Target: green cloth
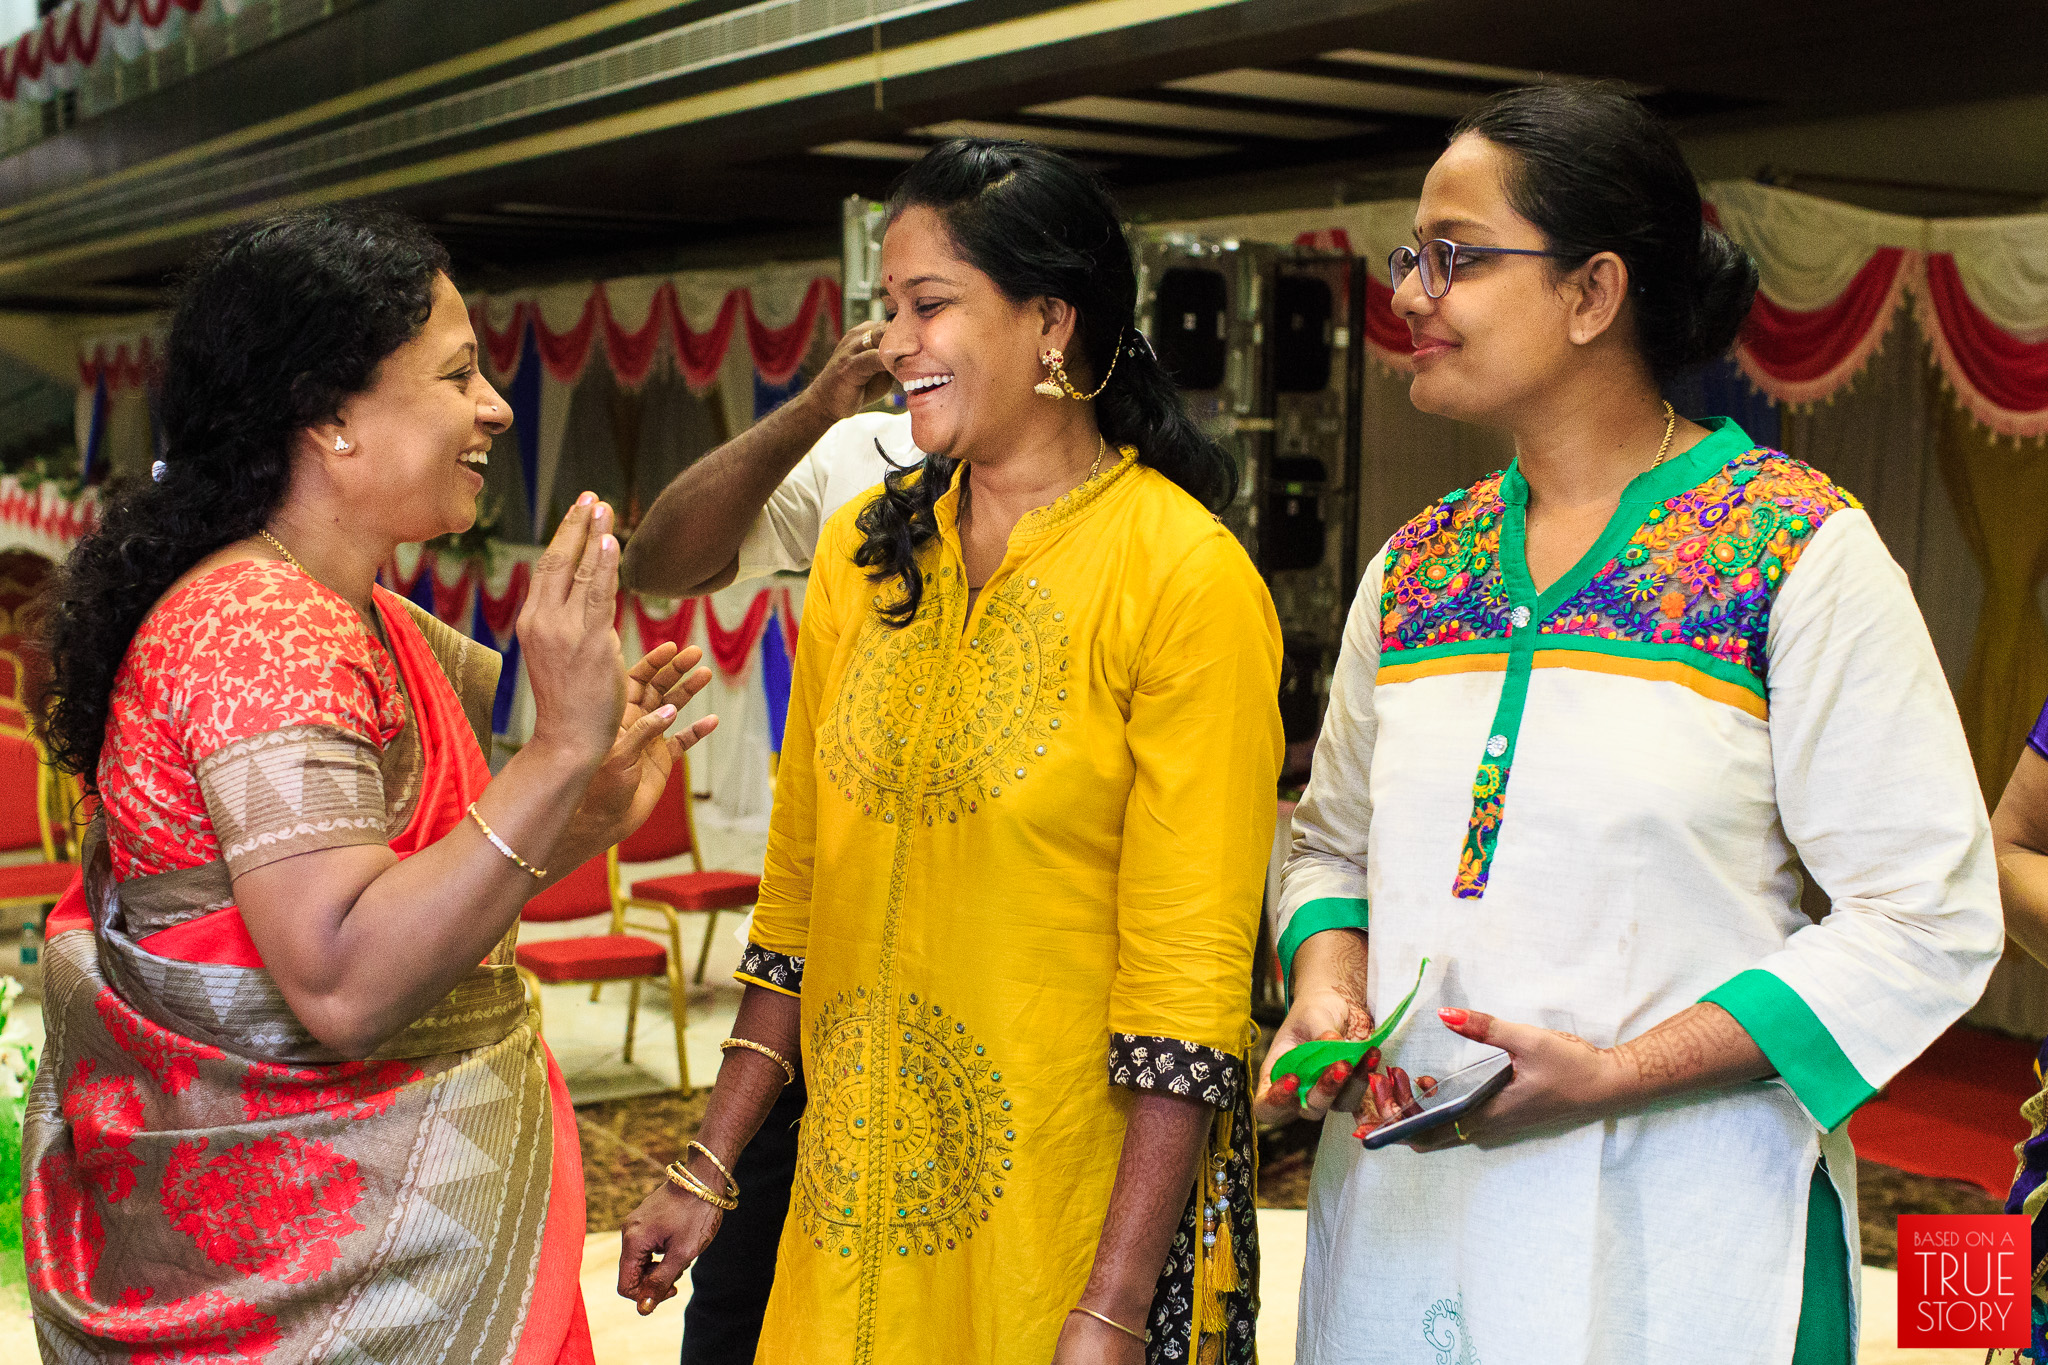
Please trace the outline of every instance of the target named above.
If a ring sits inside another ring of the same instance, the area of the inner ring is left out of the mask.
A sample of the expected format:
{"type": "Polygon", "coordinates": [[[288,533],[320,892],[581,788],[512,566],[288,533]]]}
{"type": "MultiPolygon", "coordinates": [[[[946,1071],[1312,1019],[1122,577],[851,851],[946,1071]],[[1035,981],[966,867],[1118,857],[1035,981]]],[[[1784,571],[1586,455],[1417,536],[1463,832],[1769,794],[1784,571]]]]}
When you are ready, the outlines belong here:
{"type": "Polygon", "coordinates": [[[1809,1196],[1802,1304],[1792,1365],[1853,1365],[1851,1322],[1852,1302],[1848,1260],[1843,1234],[1843,1209],[1824,1164],[1816,1165],[1809,1196]]]}

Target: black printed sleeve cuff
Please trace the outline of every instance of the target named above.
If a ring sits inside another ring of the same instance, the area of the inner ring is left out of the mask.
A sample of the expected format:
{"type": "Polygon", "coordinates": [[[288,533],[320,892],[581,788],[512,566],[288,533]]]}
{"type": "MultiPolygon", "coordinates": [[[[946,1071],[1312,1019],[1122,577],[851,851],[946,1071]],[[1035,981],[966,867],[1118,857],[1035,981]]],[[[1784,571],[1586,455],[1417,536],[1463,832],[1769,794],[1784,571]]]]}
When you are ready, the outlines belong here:
{"type": "Polygon", "coordinates": [[[1113,1084],[1137,1090],[1165,1093],[1198,1100],[1217,1109],[1232,1109],[1244,1085],[1244,1067],[1239,1059],[1217,1049],[1173,1038],[1113,1032],[1109,1052],[1109,1077],[1113,1084]]]}
{"type": "Polygon", "coordinates": [[[757,985],[791,996],[800,995],[805,963],[804,957],[776,953],[749,942],[744,951],[734,979],[757,985]]]}

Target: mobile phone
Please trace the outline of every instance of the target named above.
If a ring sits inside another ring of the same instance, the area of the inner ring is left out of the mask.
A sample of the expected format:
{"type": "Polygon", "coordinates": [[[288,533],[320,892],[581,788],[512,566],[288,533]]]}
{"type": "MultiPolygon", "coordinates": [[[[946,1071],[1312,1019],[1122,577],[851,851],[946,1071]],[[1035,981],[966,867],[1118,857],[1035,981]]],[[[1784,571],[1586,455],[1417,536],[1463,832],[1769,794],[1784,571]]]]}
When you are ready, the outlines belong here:
{"type": "Polygon", "coordinates": [[[1423,1133],[1458,1119],[1502,1089],[1514,1077],[1512,1058],[1504,1052],[1454,1072],[1440,1080],[1434,1092],[1427,1097],[1417,1096],[1418,1109],[1401,1118],[1376,1128],[1362,1140],[1365,1149],[1376,1150],[1395,1143],[1406,1142],[1423,1133]]]}

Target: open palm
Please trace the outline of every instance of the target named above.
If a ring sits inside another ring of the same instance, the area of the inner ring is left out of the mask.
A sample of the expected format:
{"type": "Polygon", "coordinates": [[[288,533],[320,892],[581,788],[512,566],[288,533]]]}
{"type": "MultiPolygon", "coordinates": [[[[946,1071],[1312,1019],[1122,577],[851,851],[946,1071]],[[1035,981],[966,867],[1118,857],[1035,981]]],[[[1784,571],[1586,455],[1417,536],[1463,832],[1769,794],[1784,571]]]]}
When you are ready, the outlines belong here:
{"type": "Polygon", "coordinates": [[[701,667],[702,650],[695,646],[681,649],[669,642],[644,655],[626,675],[624,708],[615,743],[591,781],[578,814],[578,824],[607,831],[606,846],[626,837],[650,816],[664,789],[678,757],[716,728],[717,716],[704,717],[672,735],[663,736],[669,722],[711,679],[710,669],[701,667]],[[656,713],[671,707],[665,716],[656,713]]]}

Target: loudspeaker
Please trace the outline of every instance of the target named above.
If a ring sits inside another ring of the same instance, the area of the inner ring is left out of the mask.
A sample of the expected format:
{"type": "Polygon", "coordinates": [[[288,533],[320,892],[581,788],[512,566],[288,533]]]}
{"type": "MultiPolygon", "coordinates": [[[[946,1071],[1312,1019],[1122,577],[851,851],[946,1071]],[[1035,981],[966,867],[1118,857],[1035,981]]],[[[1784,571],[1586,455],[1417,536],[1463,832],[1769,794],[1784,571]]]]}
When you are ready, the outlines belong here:
{"type": "Polygon", "coordinates": [[[1163,367],[1181,389],[1212,390],[1222,386],[1227,367],[1228,289],[1224,275],[1218,270],[1183,266],[1168,269],[1161,275],[1153,311],[1152,346],[1163,367]]]}

